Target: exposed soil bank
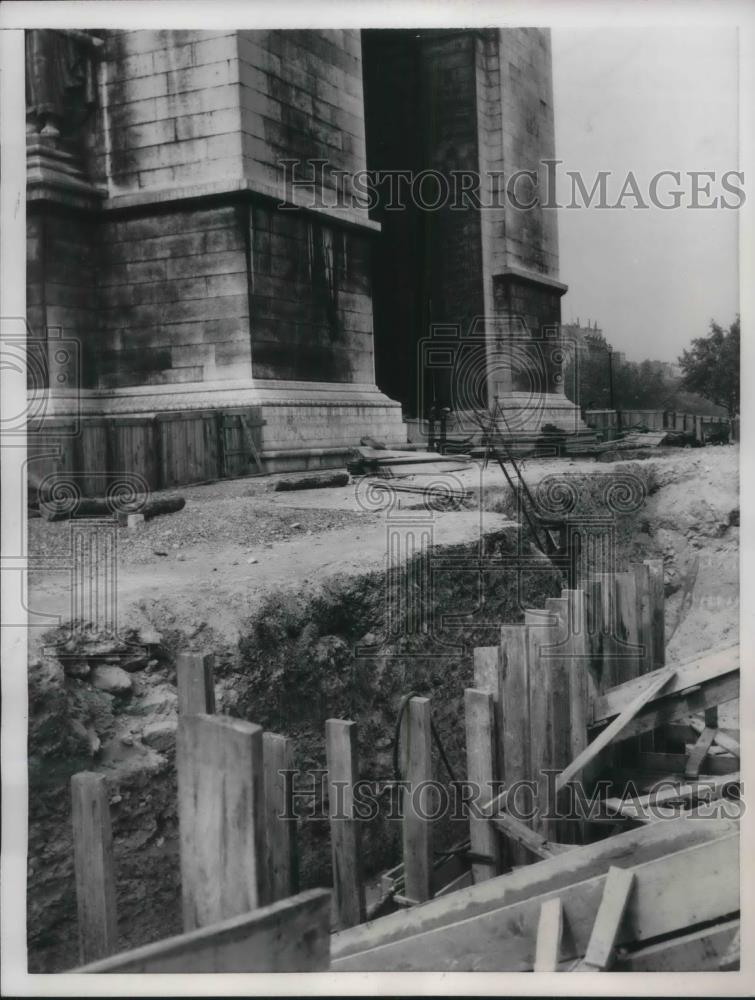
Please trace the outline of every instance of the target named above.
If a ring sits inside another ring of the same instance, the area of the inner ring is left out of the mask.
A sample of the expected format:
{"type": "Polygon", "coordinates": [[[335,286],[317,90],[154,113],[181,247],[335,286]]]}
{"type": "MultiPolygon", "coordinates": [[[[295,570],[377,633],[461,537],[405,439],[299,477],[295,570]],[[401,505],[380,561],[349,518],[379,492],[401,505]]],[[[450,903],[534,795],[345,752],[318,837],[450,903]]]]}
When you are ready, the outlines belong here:
{"type": "MultiPolygon", "coordinates": [[[[392,776],[392,741],[399,698],[410,690],[432,696],[434,718],[454,769],[464,774],[463,691],[472,679],[472,648],[494,642],[497,624],[522,620],[523,607],[542,607],[546,597],[558,595],[562,581],[546,563],[521,574],[521,590],[509,564],[479,572],[479,548],[469,543],[441,547],[428,557],[434,568],[432,590],[420,588],[429,559],[412,559],[387,589],[385,573],[370,569],[264,591],[234,609],[235,627],[230,634],[214,610],[179,590],[142,603],[126,648],[81,638],[61,648],[66,631],[46,636],[47,654],[37,654],[30,670],[30,816],[28,918],[30,971],[55,971],[75,966],[77,954],[68,779],[78,769],[104,770],[111,781],[121,943],[124,948],[180,931],[180,902],[175,805],[175,654],[188,648],[217,654],[218,709],[297,738],[297,766],[305,771],[324,767],[323,730],[328,716],[358,720],[362,775],[374,779],[392,776]],[[386,633],[386,595],[399,595],[399,629],[386,633]],[[408,620],[406,594],[421,597],[408,620]]],[[[724,448],[678,454],[632,467],[646,485],[648,494],[640,510],[618,517],[618,550],[621,561],[663,556],[667,571],[669,654],[678,659],[736,638],[737,596],[736,450],[724,448]],[[699,569],[689,585],[696,555],[699,569]]],[[[330,883],[329,835],[326,821],[301,821],[303,886],[330,883]]],[[[379,818],[363,831],[366,873],[374,874],[398,860],[397,824],[379,818]]],[[[513,556],[513,533],[502,530],[486,536],[486,555],[513,556]]],[[[340,533],[353,534],[354,514],[326,529],[329,551],[338,551],[340,533]]],[[[485,495],[485,508],[511,511],[511,499],[498,487],[485,495]]],[[[285,513],[289,532],[307,531],[307,508],[285,513]]],[[[464,832],[445,828],[438,846],[464,832]]],[[[526,475],[533,484],[541,471],[531,462],[526,475]]],[[[575,471],[561,462],[561,473],[575,471]]]]}

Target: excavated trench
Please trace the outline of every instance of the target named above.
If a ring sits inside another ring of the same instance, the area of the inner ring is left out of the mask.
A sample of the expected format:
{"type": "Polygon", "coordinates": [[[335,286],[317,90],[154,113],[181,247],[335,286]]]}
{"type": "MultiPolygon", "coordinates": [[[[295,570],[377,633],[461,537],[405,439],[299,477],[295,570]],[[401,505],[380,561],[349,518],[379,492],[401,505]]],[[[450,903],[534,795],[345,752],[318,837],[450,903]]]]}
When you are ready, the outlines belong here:
{"type": "MultiPolygon", "coordinates": [[[[78,964],[78,948],[70,821],[69,779],[78,770],[100,770],[109,777],[121,948],[156,940],[181,931],[175,775],[175,655],[186,648],[216,654],[217,710],[296,738],[295,766],[304,773],[324,769],[324,725],[327,718],[351,718],[359,723],[360,776],[375,780],[392,777],[394,728],[400,699],[411,690],[432,698],[434,721],[453,769],[464,774],[463,690],[472,683],[472,649],[493,643],[498,623],[522,621],[525,607],[543,607],[546,597],[559,595],[564,580],[545,560],[519,573],[510,567],[517,546],[511,532],[499,531],[485,537],[485,556],[499,558],[482,571],[475,545],[459,545],[412,559],[388,583],[385,573],[373,572],[331,577],[322,584],[269,592],[240,624],[238,641],[224,642],[208,620],[183,629],[166,610],[150,624],[125,634],[126,646],[104,636],[60,629],[45,636],[45,650],[30,664],[28,930],[30,972],[62,971],[78,964]],[[389,596],[399,596],[399,616],[386,623],[389,596]]],[[[738,513],[737,488],[713,470],[704,502],[690,501],[690,480],[700,476],[688,455],[678,460],[613,467],[618,474],[628,470],[643,484],[644,498],[636,509],[616,513],[617,569],[641,558],[664,558],[670,655],[680,660],[704,648],[736,641],[738,513]]],[[[315,818],[299,822],[301,888],[330,884],[330,842],[327,820],[315,818]]],[[[368,879],[400,860],[400,824],[382,813],[363,829],[363,862],[368,879]]],[[[515,498],[499,489],[484,493],[483,508],[513,513],[515,498]]],[[[440,825],[435,846],[440,850],[464,835],[464,821],[440,825]]],[[[587,505],[610,469],[581,476],[580,489],[587,505]]],[[[437,761],[439,780],[447,777],[437,761]]]]}

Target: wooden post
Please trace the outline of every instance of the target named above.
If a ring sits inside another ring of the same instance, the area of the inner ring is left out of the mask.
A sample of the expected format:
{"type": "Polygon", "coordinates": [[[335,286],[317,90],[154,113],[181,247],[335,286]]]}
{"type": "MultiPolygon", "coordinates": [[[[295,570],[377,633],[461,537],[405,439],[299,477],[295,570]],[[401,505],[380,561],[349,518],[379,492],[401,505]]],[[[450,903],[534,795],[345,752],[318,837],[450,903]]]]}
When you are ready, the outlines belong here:
{"type": "Polygon", "coordinates": [[[473,853],[491,857],[491,863],[473,863],[472,870],[474,884],[489,879],[500,872],[500,839],[489,819],[480,813],[480,809],[496,795],[497,751],[495,716],[495,706],[492,693],[468,688],[465,692],[465,713],[467,760],[467,779],[474,787],[476,796],[472,804],[469,817],[471,849],[473,853]]]}
{"type": "Polygon", "coordinates": [[[536,949],[533,972],[543,972],[548,973],[557,971],[560,955],[562,932],[562,905],[559,897],[554,897],[542,903],[540,910],[536,942],[536,949]]]}
{"type": "Polygon", "coordinates": [[[364,888],[361,863],[360,825],[354,814],[353,789],[358,777],[357,723],[329,718],[326,722],[326,749],[333,877],[333,906],[336,925],[340,930],[362,922],[366,919],[364,888]]]}
{"type": "Polygon", "coordinates": [[[88,962],[103,958],[117,951],[118,937],[112,836],[108,797],[105,776],[91,772],[81,772],[71,777],[73,841],[80,952],[81,962],[88,962]]]}
{"type": "Polygon", "coordinates": [[[612,964],[616,944],[635,880],[634,872],[630,869],[611,867],[605,879],[601,900],[583,961],[580,965],[580,971],[606,971],[612,964]]]}
{"type": "Polygon", "coordinates": [[[280,772],[293,772],[294,764],[293,756],[295,740],[280,735],[267,732],[263,733],[263,753],[266,839],[265,888],[264,901],[270,903],[295,895],[299,890],[297,823],[293,815],[293,789],[291,778],[280,772]]]}
{"type": "Polygon", "coordinates": [[[600,640],[599,645],[601,664],[601,690],[605,690],[619,683],[619,673],[614,653],[616,644],[617,618],[615,576],[611,573],[598,573],[591,579],[595,587],[594,593],[599,602],[599,607],[594,608],[593,620],[599,629],[600,640]]]}
{"type": "MultiPolygon", "coordinates": [[[[502,746],[503,757],[500,778],[507,788],[531,779],[530,749],[529,637],[527,625],[506,625],[501,628],[501,653],[503,670],[499,742],[502,746]]],[[[521,845],[507,844],[502,859],[503,866],[526,864],[530,859],[528,852],[521,845]]],[[[517,796],[517,801],[521,803],[521,796],[517,796]]]]}
{"type": "Polygon", "coordinates": [[[541,646],[551,644],[553,628],[546,623],[550,617],[542,610],[526,610],[525,621],[528,628],[529,688],[530,732],[530,762],[531,772],[527,777],[537,786],[537,814],[533,819],[532,828],[550,840],[557,840],[553,823],[541,815],[547,807],[549,795],[549,780],[547,771],[553,768],[553,686],[549,661],[541,654],[541,646]]]}
{"type": "MultiPolygon", "coordinates": [[[[644,560],[642,564],[635,567],[642,629],[641,640],[645,649],[643,672],[659,669],[665,665],[665,606],[663,560],[644,560]]],[[[641,738],[640,745],[642,750],[661,751],[665,748],[665,736],[662,729],[641,738]]]]}
{"type": "Polygon", "coordinates": [[[184,927],[188,931],[246,913],[259,907],[265,842],[262,728],[247,722],[223,716],[195,715],[180,717],[177,738],[178,799],[184,927]]]}
{"type": "MultiPolygon", "coordinates": [[[[570,673],[573,667],[571,656],[571,636],[569,632],[569,601],[564,597],[546,599],[545,609],[552,617],[554,624],[551,628],[552,639],[541,647],[541,654],[545,659],[545,669],[549,672],[551,702],[549,708],[552,730],[552,741],[549,767],[553,769],[565,767],[573,758],[572,750],[571,683],[570,673]]],[[[556,841],[563,843],[579,843],[579,831],[571,820],[553,820],[551,831],[556,841]]],[[[568,792],[548,804],[552,807],[560,806],[568,809],[568,792]]]]}
{"type": "Polygon", "coordinates": [[[496,774],[503,775],[503,700],[504,678],[504,655],[501,646],[492,646],[488,647],[477,647],[473,650],[474,672],[474,688],[491,694],[494,702],[496,753],[496,774]]]}
{"type": "Polygon", "coordinates": [[[638,610],[636,579],[633,571],[615,573],[616,611],[616,634],[623,644],[616,649],[617,663],[617,683],[621,683],[639,675],[642,671],[641,666],[641,634],[638,610]]]}
{"type": "Polygon", "coordinates": [[[407,784],[403,791],[403,855],[405,886],[405,895],[413,901],[424,902],[432,897],[432,821],[426,816],[427,796],[421,792],[424,783],[432,781],[430,699],[422,697],[413,697],[408,701],[403,715],[401,727],[402,775],[407,784]]]}
{"type": "Polygon", "coordinates": [[[178,653],[176,665],[178,700],[178,715],[215,714],[214,677],[214,656],[191,652],[178,653]]]}

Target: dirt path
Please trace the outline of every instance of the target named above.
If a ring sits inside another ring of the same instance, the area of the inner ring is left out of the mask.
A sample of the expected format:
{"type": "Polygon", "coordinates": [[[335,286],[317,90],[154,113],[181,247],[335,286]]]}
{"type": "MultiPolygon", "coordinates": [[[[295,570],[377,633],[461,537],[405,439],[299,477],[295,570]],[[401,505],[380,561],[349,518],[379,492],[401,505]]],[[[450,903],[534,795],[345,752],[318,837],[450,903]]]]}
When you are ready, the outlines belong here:
{"type": "MultiPolygon", "coordinates": [[[[273,493],[264,480],[238,480],[184,489],[187,505],[181,512],[149,522],[137,532],[119,531],[117,565],[118,621],[136,627],[158,617],[187,628],[207,621],[232,641],[242,621],[263,594],[273,589],[315,584],[337,573],[355,574],[385,569],[388,511],[356,485],[297,493],[273,493]]],[[[726,447],[661,453],[647,464],[654,467],[661,489],[647,500],[647,547],[665,555],[670,590],[667,619],[677,625],[669,646],[669,657],[684,658],[706,648],[735,641],[738,616],[738,527],[728,526],[729,512],[738,506],[738,448],[726,447]]],[[[432,518],[435,544],[446,545],[468,542],[505,526],[505,517],[487,512],[428,512],[417,508],[417,498],[406,494],[400,510],[390,511],[390,519],[425,524],[432,518]]],[[[71,577],[68,571],[36,571],[30,576],[29,608],[71,619],[71,577]]],[[[30,555],[67,560],[71,545],[69,524],[30,521],[30,555]]],[[[588,460],[529,460],[522,463],[525,477],[531,488],[548,474],[608,473],[613,466],[588,460]]],[[[453,476],[454,482],[477,492],[503,490],[506,484],[499,469],[474,466],[453,476]]],[[[32,629],[34,649],[44,628],[32,629]]]]}

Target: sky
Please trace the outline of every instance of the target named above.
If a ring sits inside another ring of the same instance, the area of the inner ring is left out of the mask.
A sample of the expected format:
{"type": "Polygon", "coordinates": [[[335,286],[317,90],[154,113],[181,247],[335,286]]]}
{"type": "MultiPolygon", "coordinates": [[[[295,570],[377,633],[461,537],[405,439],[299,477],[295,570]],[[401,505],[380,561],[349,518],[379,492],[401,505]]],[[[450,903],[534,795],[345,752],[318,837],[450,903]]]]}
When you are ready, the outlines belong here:
{"type": "MultiPolygon", "coordinates": [[[[607,183],[609,205],[616,202],[627,174],[631,169],[646,200],[651,177],[660,170],[679,170],[688,199],[693,183],[686,175],[691,171],[716,171],[717,176],[738,168],[738,37],[735,29],[714,27],[680,29],[657,26],[652,28],[589,29],[552,28],[555,121],[560,205],[570,202],[571,183],[565,171],[581,171],[589,191],[599,170],[612,171],[607,183]]],[[[629,360],[655,359],[674,362],[693,337],[706,335],[712,317],[727,327],[739,310],[737,210],[690,208],[637,210],[628,196],[625,209],[567,208],[559,210],[560,278],[570,286],[562,301],[562,322],[596,322],[615,349],[625,351],[629,360]]],[[[732,200],[715,181],[701,203],[721,194],[732,200]]],[[[658,186],[662,196],[669,198],[675,183],[669,177],[658,186]]]]}

